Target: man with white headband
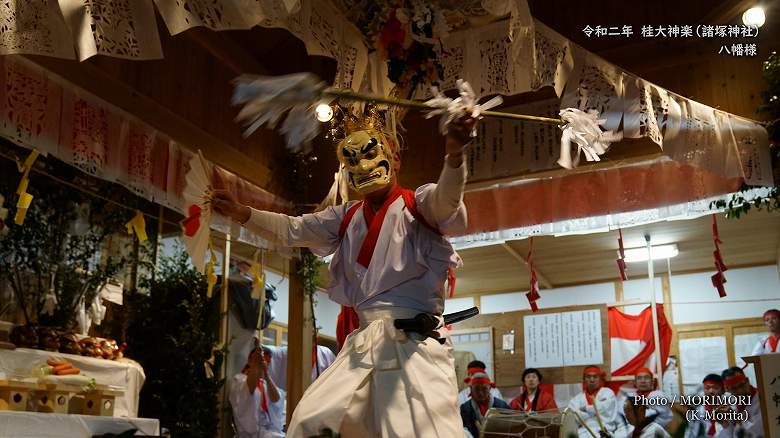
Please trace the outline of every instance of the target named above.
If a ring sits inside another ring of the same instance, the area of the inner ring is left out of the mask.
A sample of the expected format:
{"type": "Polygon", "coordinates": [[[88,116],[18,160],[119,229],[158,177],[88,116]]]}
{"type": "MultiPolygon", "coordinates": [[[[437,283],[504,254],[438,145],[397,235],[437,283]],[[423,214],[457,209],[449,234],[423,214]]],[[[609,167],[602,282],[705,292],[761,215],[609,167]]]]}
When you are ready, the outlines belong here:
{"type": "Polygon", "coordinates": [[[402,189],[397,182],[400,158],[397,142],[374,109],[345,125],[345,137],[338,143],[337,154],[350,188],[364,199],[326,208],[319,212],[296,217],[254,209],[238,204],[229,192],[217,191],[213,202],[214,210],[232,218],[263,237],[287,247],[307,247],[318,256],[334,255],[329,267],[331,279],[327,292],[332,300],[355,309],[359,318],[359,328],[348,336],[335,361],[305,393],[294,411],[288,430],[288,436],[297,438],[318,435],[326,427],[346,437],[454,437],[464,434],[457,403],[457,387],[450,341],[442,325],[446,281],[450,270],[461,265],[461,260],[444,236],[465,233],[467,214],[462,200],[466,177],[463,151],[476,120],[465,116],[450,125],[445,144],[444,166],[436,184],[426,184],[414,190],[402,189]],[[397,320],[420,319],[419,329],[402,331],[396,328],[397,320]]]}

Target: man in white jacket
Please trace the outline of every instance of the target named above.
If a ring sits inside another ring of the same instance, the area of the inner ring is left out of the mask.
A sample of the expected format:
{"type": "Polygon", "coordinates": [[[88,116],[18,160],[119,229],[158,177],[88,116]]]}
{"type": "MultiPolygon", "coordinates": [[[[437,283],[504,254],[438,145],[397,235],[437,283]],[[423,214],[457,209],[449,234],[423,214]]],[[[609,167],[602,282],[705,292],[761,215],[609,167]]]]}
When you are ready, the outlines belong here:
{"type": "Polygon", "coordinates": [[[780,341],[780,310],[774,309],[769,309],[763,315],[764,323],[768,330],[768,335],[757,343],[752,352],[752,355],[759,355],[780,352],[778,349],[778,344],[780,341]]]}
{"type": "MultiPolygon", "coordinates": [[[[639,397],[639,402],[644,404],[646,408],[643,413],[645,417],[650,419],[659,425],[664,428],[672,421],[673,415],[670,404],[671,398],[661,391],[657,389],[657,383],[651,370],[643,367],[638,370],[635,374],[634,385],[636,389],[627,391],[626,399],[630,400],[635,396],[639,397]]],[[[625,412],[624,415],[628,418],[625,412]]]]}
{"type": "Polygon", "coordinates": [[[732,367],[723,371],[722,376],[725,388],[731,395],[740,396],[747,399],[748,403],[740,404],[728,407],[728,410],[744,416],[743,420],[729,421],[724,424],[724,428],[717,437],[720,438],[764,438],[764,432],[762,414],[758,390],[750,384],[749,380],[740,367],[732,367]]]}
{"type": "Polygon", "coordinates": [[[591,433],[601,436],[609,436],[615,438],[625,437],[625,429],[619,416],[616,396],[613,391],[605,386],[605,374],[599,367],[589,366],[583,370],[583,392],[572,398],[568,406],[584,424],[580,424],[578,431],[579,438],[592,438],[591,433]]]}
{"type": "Polygon", "coordinates": [[[270,351],[258,349],[251,350],[246,364],[242,372],[235,375],[230,383],[230,389],[229,398],[233,413],[235,425],[238,433],[238,438],[273,438],[284,437],[283,431],[284,391],[277,388],[267,372],[267,361],[271,360],[270,351]]]}
{"type": "Polygon", "coordinates": [[[287,434],[296,438],[318,435],[326,428],[336,431],[343,437],[431,437],[448,438],[464,434],[457,403],[457,387],[450,341],[442,323],[446,280],[450,270],[461,265],[461,260],[444,235],[465,233],[466,210],[462,200],[466,177],[463,151],[475,122],[472,118],[463,118],[450,125],[445,144],[444,165],[437,184],[426,184],[414,190],[402,189],[396,181],[401,157],[392,136],[375,113],[371,112],[345,128],[348,135],[337,145],[337,154],[352,190],[363,195],[363,200],[327,208],[322,211],[297,217],[257,210],[238,204],[228,191],[216,191],[213,208],[280,246],[307,247],[318,256],[333,255],[329,268],[331,280],[327,292],[333,301],[356,309],[361,327],[348,336],[335,361],[307,390],[294,411],[287,434]],[[418,330],[403,331],[395,328],[395,320],[419,317],[421,323],[418,330]]]}

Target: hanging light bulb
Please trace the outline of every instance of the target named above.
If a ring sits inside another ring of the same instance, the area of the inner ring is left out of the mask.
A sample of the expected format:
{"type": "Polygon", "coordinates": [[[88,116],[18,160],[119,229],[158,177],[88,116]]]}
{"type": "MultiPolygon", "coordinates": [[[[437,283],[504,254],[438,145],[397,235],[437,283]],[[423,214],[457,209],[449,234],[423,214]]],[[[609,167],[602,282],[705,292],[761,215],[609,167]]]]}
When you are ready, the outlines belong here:
{"type": "Polygon", "coordinates": [[[333,109],[330,105],[324,103],[318,104],[315,109],[316,119],[321,122],[327,122],[332,119],[334,114],[333,109]]]}
{"type": "Polygon", "coordinates": [[[742,20],[745,25],[750,26],[761,27],[765,22],[765,13],[763,8],[759,6],[756,6],[751,8],[744,12],[742,16],[742,20]]]}

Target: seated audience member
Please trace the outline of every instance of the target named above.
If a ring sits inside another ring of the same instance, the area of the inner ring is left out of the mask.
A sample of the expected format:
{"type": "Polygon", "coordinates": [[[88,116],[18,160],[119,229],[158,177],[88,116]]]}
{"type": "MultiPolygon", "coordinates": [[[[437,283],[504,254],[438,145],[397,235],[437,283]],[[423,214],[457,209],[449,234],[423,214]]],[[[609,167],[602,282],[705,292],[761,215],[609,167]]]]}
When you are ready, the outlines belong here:
{"type": "Polygon", "coordinates": [[[746,413],[746,418],[742,421],[732,421],[724,424],[724,430],[721,432],[720,437],[735,438],[763,438],[764,434],[762,415],[758,390],[750,384],[749,380],[740,367],[732,367],[723,371],[722,376],[725,389],[732,395],[745,397],[749,402],[746,404],[740,404],[726,408],[737,413],[746,413]]]}
{"type": "Polygon", "coordinates": [[[567,407],[575,412],[584,424],[579,427],[578,432],[579,438],[592,438],[592,433],[597,435],[608,435],[614,437],[625,437],[625,431],[622,420],[618,413],[617,399],[613,391],[605,386],[605,373],[595,366],[589,366],[583,370],[583,392],[574,397],[567,407]]]}
{"type": "Polygon", "coordinates": [[[752,355],[759,355],[780,352],[778,349],[778,343],[780,340],[780,310],[774,309],[770,309],[764,313],[763,317],[764,323],[768,331],[768,335],[763,339],[757,343],[752,352],[752,355]]]}
{"type": "Polygon", "coordinates": [[[491,393],[493,385],[488,375],[483,372],[476,372],[471,377],[469,383],[471,398],[459,406],[464,428],[474,437],[478,437],[480,428],[484,424],[486,412],[491,408],[498,408],[509,409],[510,407],[506,402],[498,398],[493,397],[491,393]]]}
{"type": "Polygon", "coordinates": [[[670,436],[662,426],[653,420],[655,419],[646,414],[651,408],[640,401],[636,400],[632,397],[628,397],[625,401],[623,406],[623,410],[626,419],[629,425],[628,438],[670,438],[670,436]]]}
{"type": "Polygon", "coordinates": [[[251,351],[244,369],[233,377],[231,384],[229,397],[239,438],[276,438],[285,436],[282,431],[284,421],[283,417],[285,397],[284,392],[276,387],[273,381],[268,375],[267,364],[271,359],[271,351],[266,348],[262,349],[256,348],[251,351]]]}
{"type": "MultiPolygon", "coordinates": [[[[687,422],[687,427],[685,431],[685,438],[710,437],[718,436],[723,431],[723,426],[715,420],[711,420],[705,419],[705,413],[713,412],[722,408],[715,405],[701,405],[696,407],[696,413],[695,418],[687,422]]],[[[714,374],[708,374],[703,380],[703,395],[710,397],[720,396],[724,394],[723,381],[720,375],[714,374]]]]}
{"type": "MultiPolygon", "coordinates": [[[[641,368],[635,374],[634,385],[636,389],[627,393],[627,399],[633,399],[633,396],[643,396],[646,400],[655,399],[662,399],[671,400],[671,398],[666,396],[663,392],[657,389],[657,383],[652,372],[647,368],[641,368]]],[[[670,423],[673,418],[671,406],[662,404],[659,402],[649,404],[644,413],[645,417],[658,424],[662,427],[666,427],[670,423]]]]}
{"type": "Polygon", "coordinates": [[[543,391],[540,387],[542,380],[542,376],[539,370],[533,368],[529,368],[523,371],[522,377],[523,383],[520,394],[511,401],[510,405],[512,409],[520,411],[531,412],[536,412],[557,410],[557,406],[554,399],[553,394],[543,391]]]}
{"type": "MultiPolygon", "coordinates": [[[[479,372],[486,373],[486,366],[484,362],[478,360],[474,360],[469,363],[467,367],[467,376],[463,381],[468,384],[470,379],[473,374],[479,372]]],[[[469,400],[470,394],[470,389],[468,385],[458,394],[458,404],[460,405],[469,400]]],[[[502,399],[502,394],[497,388],[493,387],[491,390],[491,395],[495,398],[502,399]]]]}

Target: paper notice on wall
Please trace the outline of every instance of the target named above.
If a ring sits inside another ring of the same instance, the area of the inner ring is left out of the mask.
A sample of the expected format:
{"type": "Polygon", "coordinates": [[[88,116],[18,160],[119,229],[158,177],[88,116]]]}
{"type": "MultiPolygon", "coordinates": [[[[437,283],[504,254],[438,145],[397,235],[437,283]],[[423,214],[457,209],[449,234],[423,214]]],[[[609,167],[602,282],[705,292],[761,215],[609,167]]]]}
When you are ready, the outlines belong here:
{"type": "Polygon", "coordinates": [[[551,314],[529,315],[524,317],[524,341],[525,363],[526,368],[531,367],[539,368],[552,367],[559,367],[563,366],[563,352],[561,334],[561,313],[549,313],[551,314]]]}
{"type": "Polygon", "coordinates": [[[688,393],[692,392],[701,384],[703,379],[707,374],[714,373],[719,374],[728,367],[728,358],[725,337],[719,336],[715,337],[710,337],[683,339],[679,340],[680,358],[680,366],[682,374],[683,392],[688,393]]]}
{"type": "Polygon", "coordinates": [[[593,309],[584,311],[562,313],[561,323],[563,344],[563,360],[565,366],[596,364],[600,364],[604,361],[603,354],[601,320],[601,314],[599,309],[593,309]]]}
{"type": "Polygon", "coordinates": [[[547,367],[573,366],[603,363],[603,345],[601,321],[601,313],[599,309],[590,310],[525,316],[523,322],[524,338],[525,366],[542,368],[547,367]]]}
{"type": "MultiPolygon", "coordinates": [[[[539,123],[526,123],[500,119],[488,118],[481,121],[478,126],[478,134],[473,143],[467,150],[469,157],[467,161],[470,181],[508,177],[525,172],[555,168],[560,148],[560,130],[555,124],[539,123]]],[[[556,118],[560,107],[560,102],[557,98],[528,104],[505,109],[507,112],[556,118]]]]}

